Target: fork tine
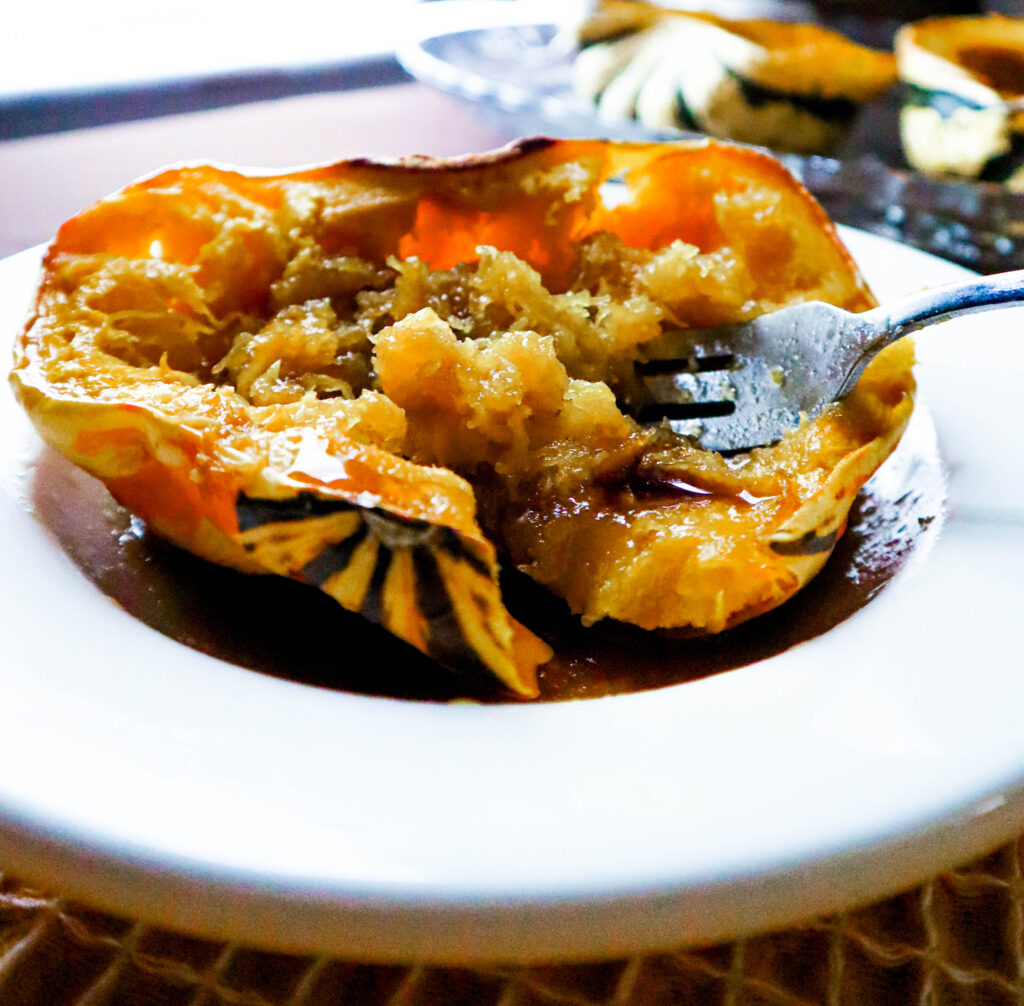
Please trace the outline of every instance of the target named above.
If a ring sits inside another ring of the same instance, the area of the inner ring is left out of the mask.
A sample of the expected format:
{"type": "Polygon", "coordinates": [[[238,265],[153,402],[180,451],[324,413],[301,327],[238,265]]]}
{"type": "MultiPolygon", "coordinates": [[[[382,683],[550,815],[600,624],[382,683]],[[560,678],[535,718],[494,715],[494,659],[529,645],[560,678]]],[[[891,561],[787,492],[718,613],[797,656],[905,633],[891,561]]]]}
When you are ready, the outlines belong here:
{"type": "Polygon", "coordinates": [[[728,400],[731,408],[716,414],[705,413],[695,418],[676,420],[669,416],[669,423],[676,431],[696,438],[703,448],[719,451],[740,451],[773,442],[798,425],[803,417],[786,392],[786,376],[778,365],[762,358],[738,354],[733,369],[727,374],[714,375],[729,385],[728,400]]]}
{"type": "Polygon", "coordinates": [[[640,421],[652,422],[663,416],[675,431],[695,438],[702,447],[723,452],[737,452],[776,441],[829,401],[821,395],[822,385],[838,387],[848,366],[842,354],[835,351],[835,342],[848,329],[850,316],[829,304],[811,303],[793,309],[759,317],[745,323],[708,330],[669,331],[644,347],[644,356],[655,363],[640,363],[636,369],[654,400],[640,411],[640,421]],[[808,354],[807,333],[812,333],[821,351],[808,354]],[[728,358],[728,370],[708,371],[704,369],[728,358]],[[672,374],[673,354],[678,371],[672,374]]]}
{"type": "Polygon", "coordinates": [[[693,370],[712,369],[720,359],[728,359],[732,357],[732,349],[729,339],[730,326],[723,330],[713,329],[680,329],[667,331],[651,342],[646,343],[642,348],[644,362],[653,361],[662,361],[674,363],[684,360],[689,361],[693,370]]]}
{"type": "Polygon", "coordinates": [[[676,370],[652,375],[641,374],[644,383],[659,407],[675,405],[699,405],[733,401],[736,393],[727,370],[694,373],[676,370]]]}
{"type": "Polygon", "coordinates": [[[729,351],[727,344],[712,332],[672,333],[659,339],[650,356],[654,363],[643,362],[636,369],[652,400],[639,409],[637,417],[642,423],[667,420],[671,428],[698,441],[702,447],[718,451],[738,451],[765,444],[777,439],[800,422],[801,414],[785,393],[786,375],[779,363],[764,356],[729,351]]]}
{"type": "Polygon", "coordinates": [[[635,375],[647,383],[652,403],[641,403],[648,420],[667,417],[675,430],[696,437],[703,447],[723,452],[741,451],[773,442],[851,391],[871,357],[900,337],[956,316],[1024,302],[1024,269],[921,291],[890,304],[860,313],[850,313],[824,302],[806,302],[763,315],[744,323],[713,330],[683,330],[668,332],[643,346],[635,375]],[[706,372],[730,353],[734,356],[727,374],[717,376],[706,372]],[[690,376],[672,377],[673,362],[690,376]]]}

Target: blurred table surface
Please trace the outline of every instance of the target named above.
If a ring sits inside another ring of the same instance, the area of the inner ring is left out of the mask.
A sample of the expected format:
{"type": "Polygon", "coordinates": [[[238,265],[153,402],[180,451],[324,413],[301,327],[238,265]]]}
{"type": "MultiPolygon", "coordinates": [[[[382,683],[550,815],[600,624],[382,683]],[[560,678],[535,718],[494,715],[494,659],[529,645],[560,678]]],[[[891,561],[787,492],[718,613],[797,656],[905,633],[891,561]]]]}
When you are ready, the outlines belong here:
{"type": "Polygon", "coordinates": [[[485,123],[472,108],[423,84],[400,82],[393,85],[289,97],[0,142],[0,257],[49,240],[60,223],[97,199],[138,177],[177,161],[214,161],[253,167],[280,168],[357,156],[395,157],[406,154],[455,155],[494,148],[512,137],[499,126],[485,123]]]}

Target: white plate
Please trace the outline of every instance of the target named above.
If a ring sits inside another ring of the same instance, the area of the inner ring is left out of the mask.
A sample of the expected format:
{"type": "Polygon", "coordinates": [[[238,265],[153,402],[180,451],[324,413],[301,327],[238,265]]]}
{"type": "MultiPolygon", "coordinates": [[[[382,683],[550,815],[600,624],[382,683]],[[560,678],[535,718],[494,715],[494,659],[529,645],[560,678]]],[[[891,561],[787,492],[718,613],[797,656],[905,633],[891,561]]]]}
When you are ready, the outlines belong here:
{"type": "MultiPolygon", "coordinates": [[[[353,695],[279,680],[204,655],[156,632],[110,601],[62,547],[61,500],[77,498],[76,477],[39,443],[6,393],[2,394],[0,530],[6,549],[0,588],[4,646],[0,659],[0,863],[7,869],[103,907],[214,937],[236,938],[279,949],[332,952],[366,960],[480,961],[594,957],[727,938],[885,895],[1006,841],[1024,825],[1024,680],[1018,635],[1024,564],[1024,447],[1011,411],[1024,385],[1021,309],[950,323],[920,338],[921,380],[949,477],[947,513],[875,600],[823,635],[760,662],[687,684],[612,698],[530,705],[432,704],[353,695]]],[[[882,296],[962,276],[961,269],[876,237],[845,232],[869,278],[882,296]]],[[[37,257],[31,252],[0,264],[0,328],[15,331],[30,293],[37,257]]],[[[337,639],[338,660],[366,660],[337,639]]],[[[67,521],[90,521],[68,504],[67,521]]]]}

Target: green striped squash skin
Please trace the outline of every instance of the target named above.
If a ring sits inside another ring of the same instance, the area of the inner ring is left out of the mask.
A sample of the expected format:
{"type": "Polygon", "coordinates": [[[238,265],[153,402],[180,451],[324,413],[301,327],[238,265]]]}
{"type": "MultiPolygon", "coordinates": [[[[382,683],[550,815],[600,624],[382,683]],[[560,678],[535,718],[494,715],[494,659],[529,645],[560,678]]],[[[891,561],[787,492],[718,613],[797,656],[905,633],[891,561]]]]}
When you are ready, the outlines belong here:
{"type": "MultiPolygon", "coordinates": [[[[495,677],[478,655],[462,626],[468,621],[483,626],[491,624],[493,612],[488,590],[455,591],[455,580],[482,586],[492,581],[495,570],[471,543],[450,528],[400,516],[380,509],[364,508],[343,500],[324,498],[309,492],[278,500],[254,498],[240,493],[236,505],[242,546],[256,558],[266,559],[265,551],[303,533],[303,525],[329,517],[345,517],[339,524],[339,534],[291,573],[294,579],[332,594],[332,586],[354,571],[355,563],[368,561],[373,571],[365,577],[358,605],[345,604],[371,622],[395,630],[386,617],[394,594],[405,587],[405,582],[388,576],[400,556],[409,558],[413,572],[415,608],[423,624],[427,655],[449,670],[483,684],[492,685],[495,677]],[[466,595],[476,610],[466,610],[466,595]]],[[[280,565],[280,553],[267,564],[280,565]]]]}
{"type": "MultiPolygon", "coordinates": [[[[951,91],[927,88],[905,81],[901,86],[903,107],[912,115],[915,109],[931,109],[943,122],[948,122],[958,115],[962,116],[985,112],[989,106],[951,91]]],[[[1008,181],[1024,167],[1024,133],[1011,131],[1007,134],[1008,148],[985,159],[976,175],[977,180],[1002,183],[1008,181]]]]}

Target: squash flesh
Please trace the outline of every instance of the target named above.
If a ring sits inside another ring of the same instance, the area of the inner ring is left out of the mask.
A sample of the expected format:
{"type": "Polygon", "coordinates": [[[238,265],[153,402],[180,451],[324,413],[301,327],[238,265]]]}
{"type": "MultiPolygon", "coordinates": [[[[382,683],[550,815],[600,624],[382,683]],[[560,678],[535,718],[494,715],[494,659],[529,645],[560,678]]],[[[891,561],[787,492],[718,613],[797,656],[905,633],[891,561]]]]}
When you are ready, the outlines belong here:
{"type": "Polygon", "coordinates": [[[783,601],[821,566],[829,550],[782,553],[772,543],[838,534],[852,495],[891,449],[910,412],[912,384],[906,347],[881,358],[855,399],[738,468],[679,439],[641,429],[619,406],[630,397],[635,348],[668,325],[701,325],[750,317],[783,304],[819,297],[858,310],[874,303],[822,211],[779,165],[762,155],[710,143],[659,147],[564,141],[536,144],[470,163],[383,165],[355,162],[265,179],[208,168],[176,169],[129,188],[65,224],[49,254],[35,316],[19,342],[13,385],[45,438],[108,484],[115,497],[173,541],[224,565],[303,578],[434,656],[445,634],[459,637],[444,659],[466,653],[516,693],[536,694],[535,669],[550,652],[500,606],[495,545],[517,565],[561,595],[587,621],[613,616],[647,627],[695,627],[715,631],[783,601]],[[416,591],[425,576],[448,596],[448,608],[438,612],[416,591]],[[601,186],[611,177],[623,178],[627,198],[602,201],[601,186]]]}

